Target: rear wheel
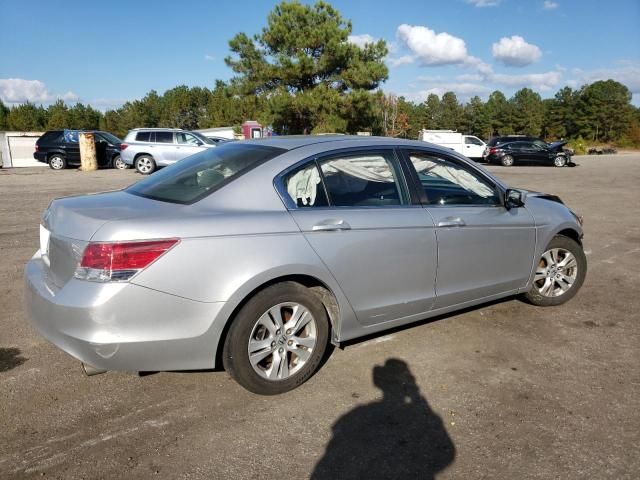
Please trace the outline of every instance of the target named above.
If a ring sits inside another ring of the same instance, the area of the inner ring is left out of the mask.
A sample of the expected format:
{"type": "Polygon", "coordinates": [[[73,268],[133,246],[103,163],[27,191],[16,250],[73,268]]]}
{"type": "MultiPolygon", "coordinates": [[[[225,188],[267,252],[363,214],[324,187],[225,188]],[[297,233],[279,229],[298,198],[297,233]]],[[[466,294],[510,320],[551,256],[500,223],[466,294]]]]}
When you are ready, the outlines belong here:
{"type": "Polygon", "coordinates": [[[501,159],[501,164],[504,166],[512,166],[514,163],[514,158],[510,155],[504,155],[501,159]]]}
{"type": "Polygon", "coordinates": [[[112,166],[113,168],[123,170],[128,168],[128,166],[122,159],[120,155],[116,155],[112,160],[112,166]]]}
{"type": "Polygon", "coordinates": [[[305,287],[295,282],[283,282],[269,287],[259,292],[246,303],[238,313],[232,323],[225,341],[223,352],[223,363],[226,370],[241,386],[254,393],[265,395],[275,395],[294,389],[309,379],[318,368],[326,349],[329,336],[329,322],[324,306],[318,297],[305,287]]]}
{"type": "Polygon", "coordinates": [[[135,159],[135,167],[138,172],[144,175],[152,174],[156,169],[156,164],[153,158],[149,155],[142,155],[135,159]]]}
{"type": "Polygon", "coordinates": [[[60,154],[55,154],[51,156],[50,155],[48,162],[49,165],[51,169],[56,170],[61,170],[66,168],[67,164],[66,160],[64,156],[60,154]]]}
{"type": "Polygon", "coordinates": [[[561,155],[559,155],[554,158],[554,166],[557,167],[563,167],[567,164],[567,160],[565,156],[561,155]]]}
{"type": "Polygon", "coordinates": [[[586,257],[582,248],[576,241],[564,236],[555,236],[546,248],[538,262],[531,290],[524,296],[528,301],[537,306],[550,306],[559,305],[569,300],[575,295],[582,285],[586,276],[587,264],[586,257]]]}

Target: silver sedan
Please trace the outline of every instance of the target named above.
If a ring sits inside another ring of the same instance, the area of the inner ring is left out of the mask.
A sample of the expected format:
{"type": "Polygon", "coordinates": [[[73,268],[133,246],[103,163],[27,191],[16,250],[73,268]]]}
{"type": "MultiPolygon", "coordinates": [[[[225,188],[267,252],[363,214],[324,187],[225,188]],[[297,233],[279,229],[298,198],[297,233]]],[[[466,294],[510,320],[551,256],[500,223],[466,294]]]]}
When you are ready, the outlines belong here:
{"type": "Polygon", "coordinates": [[[26,305],[33,323],[46,338],[84,363],[89,374],[109,370],[148,371],[206,369],[222,365],[243,387],[260,394],[278,394],[299,386],[315,373],[330,345],[518,293],[536,306],[560,305],[574,296],[584,281],[587,266],[582,247],[582,221],[557,196],[510,188],[479,166],[456,153],[427,143],[388,138],[319,136],[282,138],[231,143],[194,155],[123,190],[54,200],[43,214],[39,250],[25,267],[26,305]]]}

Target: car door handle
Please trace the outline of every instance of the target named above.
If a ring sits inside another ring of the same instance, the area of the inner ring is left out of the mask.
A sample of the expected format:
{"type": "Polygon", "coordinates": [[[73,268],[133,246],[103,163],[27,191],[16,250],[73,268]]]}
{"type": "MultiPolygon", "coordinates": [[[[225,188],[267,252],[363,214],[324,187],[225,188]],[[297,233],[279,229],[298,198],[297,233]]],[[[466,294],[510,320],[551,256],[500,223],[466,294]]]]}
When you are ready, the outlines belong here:
{"type": "Polygon", "coordinates": [[[329,231],[350,230],[351,226],[343,220],[327,219],[329,220],[324,220],[317,224],[312,227],[312,231],[329,231]]]}
{"type": "Polygon", "coordinates": [[[438,222],[438,227],[461,227],[466,225],[466,224],[461,218],[457,217],[448,217],[438,222]]]}

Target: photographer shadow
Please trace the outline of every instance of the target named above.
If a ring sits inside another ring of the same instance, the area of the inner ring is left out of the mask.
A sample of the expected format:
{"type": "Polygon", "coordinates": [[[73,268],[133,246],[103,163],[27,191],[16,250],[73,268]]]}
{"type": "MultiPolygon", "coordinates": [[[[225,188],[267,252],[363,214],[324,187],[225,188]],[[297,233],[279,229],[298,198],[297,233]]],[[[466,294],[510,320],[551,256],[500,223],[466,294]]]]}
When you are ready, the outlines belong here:
{"type": "Polygon", "coordinates": [[[376,366],[373,370],[373,383],[383,391],[383,399],[354,409],[337,420],[333,427],[333,435],[323,456],[317,464],[311,476],[311,480],[351,479],[434,479],[436,474],[451,464],[455,457],[455,447],[444,426],[440,417],[432,411],[426,399],[421,395],[407,364],[400,359],[388,359],[383,366],[376,366]]]}

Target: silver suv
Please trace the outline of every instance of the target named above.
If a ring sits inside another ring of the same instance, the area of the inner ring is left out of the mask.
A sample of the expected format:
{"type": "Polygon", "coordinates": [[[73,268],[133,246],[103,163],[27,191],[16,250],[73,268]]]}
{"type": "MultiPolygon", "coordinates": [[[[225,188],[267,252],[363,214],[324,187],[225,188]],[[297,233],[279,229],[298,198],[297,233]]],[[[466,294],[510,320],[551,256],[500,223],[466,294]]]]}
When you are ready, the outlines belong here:
{"type": "Polygon", "coordinates": [[[130,130],[121,145],[121,159],[126,165],[134,166],[139,173],[147,175],[153,172],[159,167],[170,165],[186,157],[199,152],[208,148],[215,148],[216,144],[200,133],[178,129],[156,128],[141,128],[130,130]]]}

